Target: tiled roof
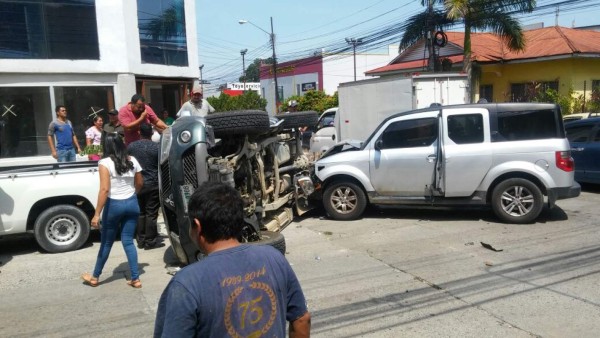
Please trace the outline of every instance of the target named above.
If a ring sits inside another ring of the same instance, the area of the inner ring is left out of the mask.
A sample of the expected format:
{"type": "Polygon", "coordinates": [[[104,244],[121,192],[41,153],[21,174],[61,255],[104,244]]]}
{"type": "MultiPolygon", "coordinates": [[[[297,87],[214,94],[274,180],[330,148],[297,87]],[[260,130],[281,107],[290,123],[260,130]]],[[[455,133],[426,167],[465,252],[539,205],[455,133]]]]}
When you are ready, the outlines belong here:
{"type": "MultiPolygon", "coordinates": [[[[576,54],[590,54],[600,56],[600,31],[575,29],[557,26],[524,31],[526,46],[524,51],[510,51],[500,37],[491,33],[471,33],[472,59],[482,63],[531,59],[550,57],[570,56],[576,54]]],[[[392,62],[396,63],[365,72],[369,75],[376,75],[385,72],[422,68],[427,64],[427,60],[418,60],[402,62],[402,54],[392,62]]],[[[446,32],[449,42],[462,48],[464,47],[464,32],[446,32]]],[[[449,56],[453,63],[462,62],[462,55],[449,56]]]]}
{"type": "MultiPolygon", "coordinates": [[[[400,70],[406,71],[407,70],[414,70],[416,71],[421,70],[428,65],[428,60],[414,60],[416,61],[411,61],[392,64],[381,67],[368,71],[364,74],[371,75],[379,75],[376,73],[390,72],[400,70]]],[[[454,56],[447,57],[454,63],[462,62],[463,58],[463,54],[454,56]]]]}

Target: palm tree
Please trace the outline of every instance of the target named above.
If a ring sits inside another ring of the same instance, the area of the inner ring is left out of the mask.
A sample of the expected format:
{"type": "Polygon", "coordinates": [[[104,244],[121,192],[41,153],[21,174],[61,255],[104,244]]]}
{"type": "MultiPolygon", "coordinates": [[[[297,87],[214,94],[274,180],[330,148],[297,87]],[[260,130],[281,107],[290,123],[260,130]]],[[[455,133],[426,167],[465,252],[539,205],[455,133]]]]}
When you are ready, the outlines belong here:
{"type": "Polygon", "coordinates": [[[521,26],[518,21],[511,16],[511,14],[532,12],[537,2],[534,0],[496,0],[492,1],[486,0],[436,0],[439,2],[443,2],[449,18],[464,24],[465,33],[464,36],[464,55],[463,68],[469,75],[471,68],[471,32],[473,29],[486,30],[490,30],[501,37],[511,51],[522,51],[525,47],[525,41],[521,26]]]}
{"type": "MultiPolygon", "coordinates": [[[[475,29],[482,30],[490,30],[501,37],[506,43],[508,48],[513,51],[522,51],[525,47],[525,39],[519,22],[510,15],[514,14],[532,12],[536,4],[536,0],[427,0],[428,6],[427,10],[408,19],[405,32],[400,44],[400,48],[405,48],[426,36],[426,32],[432,32],[436,27],[445,28],[461,22],[465,27],[464,42],[464,53],[463,70],[468,74],[470,84],[472,79],[471,48],[471,31],[475,29]],[[434,4],[443,5],[443,11],[433,9],[434,4]]],[[[421,4],[425,6],[425,0],[421,0],[421,4]]]]}

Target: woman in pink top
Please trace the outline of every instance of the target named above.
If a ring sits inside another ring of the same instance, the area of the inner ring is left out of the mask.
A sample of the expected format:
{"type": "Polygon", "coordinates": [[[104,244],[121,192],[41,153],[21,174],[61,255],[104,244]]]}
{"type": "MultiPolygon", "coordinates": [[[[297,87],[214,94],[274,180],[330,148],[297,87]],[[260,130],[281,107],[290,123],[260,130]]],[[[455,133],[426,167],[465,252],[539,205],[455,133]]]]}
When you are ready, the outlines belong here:
{"type": "Polygon", "coordinates": [[[85,273],[81,276],[85,283],[94,287],[98,285],[98,279],[107,260],[119,229],[121,227],[121,242],[125,251],[131,273],[131,278],[127,284],[135,288],[141,288],[141,282],[139,278],[138,260],[137,253],[133,240],[140,211],[136,195],[143,185],[142,169],[135,157],[129,156],[122,140],[117,134],[106,134],[103,146],[103,157],[99,162],[100,189],[95,213],[91,221],[91,226],[96,229],[99,225],[100,212],[102,212],[101,242],[93,274],[85,273]]]}
{"type": "Polygon", "coordinates": [[[101,116],[97,115],[96,115],[93,120],[94,124],[88,129],[87,129],[85,133],[86,135],[86,145],[100,145],[101,143],[102,132],[103,124],[103,120],[101,116]]]}

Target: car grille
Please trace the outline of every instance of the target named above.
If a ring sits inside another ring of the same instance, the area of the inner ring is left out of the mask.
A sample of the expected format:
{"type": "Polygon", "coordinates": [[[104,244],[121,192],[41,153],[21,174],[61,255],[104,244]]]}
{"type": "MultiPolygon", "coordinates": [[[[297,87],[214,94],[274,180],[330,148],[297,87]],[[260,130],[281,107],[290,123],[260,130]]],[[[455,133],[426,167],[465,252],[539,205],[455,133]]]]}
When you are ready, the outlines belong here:
{"type": "Polygon", "coordinates": [[[193,186],[194,190],[198,188],[198,184],[196,160],[195,151],[194,146],[186,151],[183,155],[183,166],[184,184],[188,184],[193,186]]]}

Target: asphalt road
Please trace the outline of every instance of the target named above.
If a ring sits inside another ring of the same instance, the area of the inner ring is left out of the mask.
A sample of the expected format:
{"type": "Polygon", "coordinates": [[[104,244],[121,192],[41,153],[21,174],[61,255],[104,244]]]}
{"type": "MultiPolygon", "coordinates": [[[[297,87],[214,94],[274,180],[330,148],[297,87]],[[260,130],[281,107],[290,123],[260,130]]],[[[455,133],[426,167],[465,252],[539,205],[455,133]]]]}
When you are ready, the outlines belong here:
{"type": "MultiPolygon", "coordinates": [[[[362,220],[342,222],[323,219],[317,211],[304,216],[284,230],[287,242],[287,257],[299,277],[313,316],[312,333],[314,337],[533,337],[596,337],[600,331],[600,294],[597,287],[600,273],[600,187],[587,187],[579,198],[559,201],[557,209],[545,210],[539,223],[526,225],[499,224],[490,210],[370,209],[362,220]],[[482,246],[482,241],[498,252],[482,246]]],[[[99,243],[97,233],[87,246],[75,252],[51,255],[40,253],[33,239],[24,237],[0,239],[0,337],[151,337],[158,298],[171,276],[166,271],[176,262],[169,247],[139,252],[143,289],[133,289],[125,284],[128,271],[125,256],[119,242],[115,243],[98,288],[84,286],[79,278],[80,273],[92,270],[99,243]]]]}

